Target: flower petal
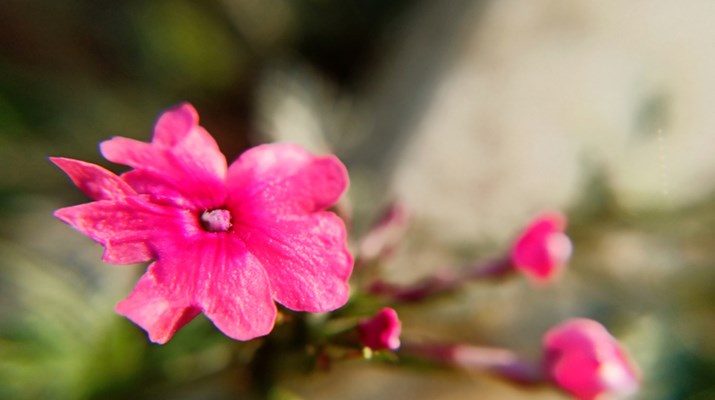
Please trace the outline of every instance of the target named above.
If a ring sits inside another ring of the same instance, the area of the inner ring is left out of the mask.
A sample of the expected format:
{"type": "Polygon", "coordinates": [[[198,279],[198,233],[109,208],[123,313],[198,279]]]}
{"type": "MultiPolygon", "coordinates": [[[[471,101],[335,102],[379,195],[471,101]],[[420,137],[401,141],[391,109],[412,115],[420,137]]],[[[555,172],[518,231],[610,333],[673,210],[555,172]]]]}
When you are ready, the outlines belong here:
{"type": "MultiPolygon", "coordinates": [[[[230,238],[234,240],[223,240],[215,245],[213,254],[204,250],[202,259],[197,260],[203,268],[200,274],[203,283],[197,299],[207,317],[226,335],[238,340],[247,340],[268,334],[272,330],[276,315],[276,307],[271,295],[271,288],[266,272],[256,258],[250,254],[241,241],[230,238]]],[[[218,239],[228,239],[226,235],[216,234],[218,239]]]]}
{"type": "Polygon", "coordinates": [[[155,125],[154,131],[153,142],[155,142],[170,147],[177,145],[183,139],[190,134],[191,129],[198,125],[199,119],[197,111],[190,103],[185,102],[168,109],[159,116],[155,125]]]}
{"type": "Polygon", "coordinates": [[[113,173],[97,165],[90,163],[63,157],[50,157],[50,161],[64,171],[81,191],[94,200],[105,200],[124,197],[137,194],[127,183],[126,183],[113,173]]]}
{"type": "Polygon", "coordinates": [[[191,183],[186,179],[146,170],[133,170],[122,174],[121,178],[135,190],[139,193],[149,195],[153,201],[162,204],[197,210],[204,209],[210,209],[222,206],[225,202],[226,194],[224,185],[191,183]]]}
{"type": "Polygon", "coordinates": [[[126,264],[147,261],[155,257],[154,250],[163,246],[151,246],[158,241],[183,237],[189,232],[198,228],[198,223],[193,215],[183,210],[149,203],[138,196],[132,196],[119,201],[103,200],[60,209],[55,212],[55,216],[105,246],[104,260],[109,263],[126,264]]]}
{"type": "MultiPolygon", "coordinates": [[[[226,194],[224,183],[227,168],[225,156],[221,153],[214,139],[205,129],[198,125],[198,117],[192,106],[185,104],[165,112],[158,120],[153,141],[148,143],[122,137],[113,138],[100,144],[101,153],[110,161],[132,167],[139,171],[149,172],[155,178],[159,177],[170,184],[181,188],[181,193],[191,200],[203,199],[204,203],[220,204],[224,202],[226,194]]],[[[198,209],[204,205],[196,205],[198,209]]]]}
{"type": "MultiPolygon", "coordinates": [[[[161,344],[166,343],[174,334],[178,330],[189,322],[200,313],[200,309],[193,307],[187,302],[182,299],[171,296],[163,285],[157,282],[152,274],[147,271],[141,278],[130,295],[114,307],[118,313],[125,316],[144,329],[149,335],[150,341],[161,344]]],[[[156,263],[150,266],[150,270],[156,263]]]]}
{"type": "Polygon", "coordinates": [[[256,226],[242,226],[237,228],[237,232],[266,270],[270,281],[274,299],[288,308],[299,311],[320,312],[333,310],[344,305],[348,299],[349,289],[347,282],[352,270],[353,259],[346,246],[346,233],[344,224],[337,216],[328,212],[321,212],[308,216],[287,220],[282,220],[271,225],[267,222],[256,226]]]}
{"type": "Polygon", "coordinates": [[[348,187],[348,176],[344,165],[334,156],[317,157],[309,153],[297,145],[285,144],[269,144],[252,148],[243,153],[229,168],[227,180],[227,184],[230,195],[228,202],[245,210],[259,210],[276,214],[304,214],[325,209],[336,203],[348,187]]]}
{"type": "Polygon", "coordinates": [[[175,244],[171,257],[161,258],[151,266],[131,295],[117,306],[117,310],[147,331],[152,341],[163,343],[170,339],[173,334],[187,322],[186,316],[194,317],[201,310],[226,335],[238,340],[247,340],[270,333],[275,320],[276,308],[271,296],[267,277],[261,266],[246,249],[242,242],[231,236],[223,234],[202,233],[191,237],[188,242],[175,244]]]}

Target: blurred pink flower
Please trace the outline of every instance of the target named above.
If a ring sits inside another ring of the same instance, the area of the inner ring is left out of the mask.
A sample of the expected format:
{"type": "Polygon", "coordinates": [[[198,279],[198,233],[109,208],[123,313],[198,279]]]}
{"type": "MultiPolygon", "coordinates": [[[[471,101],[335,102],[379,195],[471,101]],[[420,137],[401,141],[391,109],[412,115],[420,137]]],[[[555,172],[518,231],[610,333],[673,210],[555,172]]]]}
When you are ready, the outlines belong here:
{"type": "Polygon", "coordinates": [[[408,227],[410,217],[407,209],[401,202],[396,202],[389,205],[383,214],[369,230],[361,240],[358,247],[360,257],[364,260],[378,260],[387,258],[392,254],[399,243],[402,239],[408,227]]]}
{"type": "Polygon", "coordinates": [[[543,341],[545,354],[544,367],[551,380],[563,389],[579,399],[586,400],[601,398],[624,397],[635,393],[639,386],[639,373],[636,367],[630,360],[614,337],[598,322],[587,319],[572,319],[548,330],[543,341]]]}
{"type": "Polygon", "coordinates": [[[566,217],[559,213],[552,212],[542,214],[532,221],[522,233],[513,246],[511,254],[511,258],[515,268],[523,272],[532,279],[543,282],[555,278],[567,263],[571,255],[572,249],[571,241],[564,233],[567,223],[566,217]]]}
{"type": "Polygon", "coordinates": [[[178,329],[202,312],[226,335],[238,340],[246,340],[269,333],[274,325],[276,313],[275,301],[293,310],[315,312],[329,311],[345,305],[349,291],[347,282],[352,270],[352,257],[346,246],[346,232],[343,222],[332,213],[324,211],[338,200],[349,183],[344,165],[334,156],[317,157],[294,145],[284,144],[261,145],[248,150],[229,166],[211,135],[198,124],[198,115],[190,104],[184,103],[163,113],[157,121],[151,144],[117,136],[101,144],[101,152],[109,161],[133,167],[119,177],[97,165],[65,158],[51,158],[93,202],[57,210],[54,215],[105,246],[104,260],[111,263],[127,264],[154,260],[129,296],[117,305],[116,310],[146,330],[153,342],[166,343],[178,329]]]}
{"type": "Polygon", "coordinates": [[[401,323],[395,310],[386,306],[372,317],[361,322],[358,327],[359,331],[360,340],[363,345],[373,350],[396,350],[400,345],[401,323]]]}

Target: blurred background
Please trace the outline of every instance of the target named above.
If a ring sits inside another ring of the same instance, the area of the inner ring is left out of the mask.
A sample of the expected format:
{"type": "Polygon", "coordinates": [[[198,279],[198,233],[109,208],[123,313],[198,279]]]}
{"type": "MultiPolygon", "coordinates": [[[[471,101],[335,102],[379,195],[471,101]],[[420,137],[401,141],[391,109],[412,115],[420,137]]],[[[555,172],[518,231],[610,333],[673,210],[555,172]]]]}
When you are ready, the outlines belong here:
{"type": "Polygon", "coordinates": [[[315,151],[336,153],[350,169],[355,238],[390,201],[401,200],[413,218],[395,258],[381,267],[386,280],[405,284],[429,275],[441,267],[486,259],[507,250],[515,234],[538,211],[555,208],[568,214],[575,255],[559,283],[534,288],[524,278],[492,284],[471,284],[449,297],[398,308],[403,321],[403,341],[438,340],[511,347],[530,359],[538,358],[541,335],[552,325],[573,316],[596,318],[622,340],[643,371],[642,399],[715,399],[715,45],[715,3],[707,0],[667,1],[480,0],[419,1],[239,0],[4,0],[0,9],[0,399],[94,399],[115,398],[240,399],[254,382],[269,373],[276,383],[269,393],[275,399],[558,399],[564,396],[549,387],[520,388],[480,373],[418,368],[359,360],[335,364],[331,370],[311,373],[255,361],[257,343],[233,343],[200,317],[163,346],[150,345],[141,330],[113,312],[114,305],[128,293],[145,266],[110,266],[100,262],[101,248],[51,216],[54,209],[87,201],[46,158],[58,155],[95,162],[120,172],[99,156],[97,142],[118,135],[148,140],[154,118],[165,108],[181,101],[192,102],[230,160],[250,145],[271,141],[295,141],[315,151]]]}

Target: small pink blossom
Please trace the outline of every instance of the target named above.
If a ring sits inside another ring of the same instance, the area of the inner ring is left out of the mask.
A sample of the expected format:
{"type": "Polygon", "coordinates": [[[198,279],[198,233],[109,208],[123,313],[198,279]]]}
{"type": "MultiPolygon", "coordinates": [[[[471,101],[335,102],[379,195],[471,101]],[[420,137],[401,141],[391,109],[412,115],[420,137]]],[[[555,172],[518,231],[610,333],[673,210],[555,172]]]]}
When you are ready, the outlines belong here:
{"type": "Polygon", "coordinates": [[[559,213],[552,212],[540,215],[529,224],[516,241],[512,249],[511,258],[515,268],[521,271],[534,280],[543,282],[555,278],[567,263],[571,255],[572,249],[571,241],[564,233],[567,223],[566,217],[559,213]]]}
{"type": "Polygon", "coordinates": [[[358,327],[361,342],[364,346],[374,350],[396,350],[400,345],[401,323],[395,310],[389,307],[385,307],[372,317],[361,322],[358,327]]]}
{"type": "Polygon", "coordinates": [[[360,257],[365,260],[378,260],[392,255],[397,245],[403,237],[409,224],[410,217],[408,211],[404,205],[396,201],[388,207],[359,243],[359,249],[360,257]]]}
{"type": "Polygon", "coordinates": [[[598,322],[587,319],[571,319],[549,330],[546,334],[543,342],[545,354],[544,365],[547,373],[553,382],[579,399],[586,400],[601,398],[624,397],[635,393],[639,385],[639,372],[614,337],[598,322]]]}
{"type": "Polygon", "coordinates": [[[107,160],[133,168],[119,176],[97,165],[66,158],[51,158],[93,202],[56,210],[55,215],[104,246],[104,260],[109,263],[128,264],[154,260],[129,296],[117,305],[116,310],[146,330],[153,342],[166,343],[178,329],[203,312],[224,334],[238,340],[247,340],[271,332],[276,316],[276,302],[296,311],[323,312],[339,308],[347,301],[349,290],[347,282],[352,270],[352,257],[346,246],[346,231],[342,221],[326,209],[335,203],[348,187],[348,177],[344,165],[334,156],[316,157],[296,145],[282,144],[261,145],[248,150],[229,166],[211,135],[199,125],[197,111],[186,102],[163,113],[158,120],[150,144],[119,136],[104,142],[99,147],[107,160]]]}

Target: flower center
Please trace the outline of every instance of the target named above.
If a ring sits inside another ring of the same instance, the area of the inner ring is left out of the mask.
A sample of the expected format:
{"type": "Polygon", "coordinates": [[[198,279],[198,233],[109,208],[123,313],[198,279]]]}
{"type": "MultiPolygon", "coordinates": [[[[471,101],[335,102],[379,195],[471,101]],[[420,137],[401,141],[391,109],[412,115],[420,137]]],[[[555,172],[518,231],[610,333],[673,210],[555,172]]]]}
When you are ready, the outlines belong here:
{"type": "Polygon", "coordinates": [[[232,227],[231,218],[231,212],[225,209],[214,209],[212,210],[207,210],[203,212],[200,218],[201,224],[204,229],[209,232],[226,232],[232,227]]]}

